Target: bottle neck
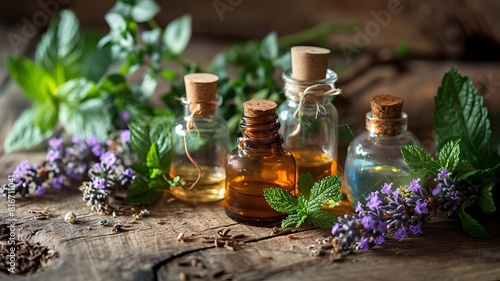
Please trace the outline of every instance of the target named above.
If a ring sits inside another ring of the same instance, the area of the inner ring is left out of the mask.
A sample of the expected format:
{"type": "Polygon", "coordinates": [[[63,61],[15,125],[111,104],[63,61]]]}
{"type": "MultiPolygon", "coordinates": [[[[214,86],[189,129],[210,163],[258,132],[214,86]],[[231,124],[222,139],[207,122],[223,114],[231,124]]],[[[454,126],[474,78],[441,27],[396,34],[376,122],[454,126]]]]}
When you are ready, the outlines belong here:
{"type": "Polygon", "coordinates": [[[242,118],[242,122],[240,125],[242,132],[238,136],[238,144],[240,148],[269,149],[279,147],[283,144],[283,139],[279,132],[280,125],[277,114],[259,117],[249,117],[244,115],[242,118]]]}
{"type": "Polygon", "coordinates": [[[329,103],[332,96],[337,94],[335,91],[335,83],[338,78],[337,74],[328,68],[325,79],[310,81],[303,81],[293,78],[291,71],[284,72],[281,77],[285,83],[284,85],[285,95],[287,96],[288,100],[297,103],[301,103],[305,106],[309,105],[325,104],[329,103]]]}
{"type": "Polygon", "coordinates": [[[190,101],[184,98],[181,99],[181,102],[184,106],[184,117],[188,118],[189,117],[195,118],[204,117],[211,117],[215,116],[217,111],[217,107],[221,104],[222,100],[219,96],[215,100],[209,101],[190,101]]]}
{"type": "Polygon", "coordinates": [[[384,119],[376,118],[372,116],[372,112],[371,111],[366,114],[366,128],[369,132],[370,136],[375,137],[389,137],[396,136],[402,133],[407,130],[407,114],[404,112],[401,113],[401,118],[395,119],[384,119]]]}

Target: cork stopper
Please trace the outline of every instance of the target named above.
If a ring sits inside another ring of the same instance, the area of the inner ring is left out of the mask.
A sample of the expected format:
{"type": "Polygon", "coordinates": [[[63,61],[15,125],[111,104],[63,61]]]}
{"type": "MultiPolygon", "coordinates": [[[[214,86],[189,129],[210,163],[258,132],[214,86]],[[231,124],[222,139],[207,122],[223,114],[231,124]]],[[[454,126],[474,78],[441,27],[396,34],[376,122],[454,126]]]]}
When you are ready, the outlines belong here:
{"type": "Polygon", "coordinates": [[[402,109],[403,105],[403,99],[399,97],[390,95],[378,95],[371,98],[370,100],[372,115],[373,118],[384,119],[397,119],[401,118],[402,109]]]}
{"type": "Polygon", "coordinates": [[[329,60],[330,50],[323,48],[311,46],[295,46],[291,48],[292,72],[292,77],[297,80],[302,81],[314,81],[318,80],[325,79],[329,60]]]}
{"type": "Polygon", "coordinates": [[[190,112],[198,110],[195,116],[209,116],[215,114],[216,103],[217,83],[220,78],[216,75],[208,73],[192,73],[184,76],[185,85],[186,93],[186,97],[189,104],[189,108],[190,112]]]}
{"type": "Polygon", "coordinates": [[[368,112],[366,118],[366,127],[370,132],[372,134],[383,137],[394,136],[399,134],[407,128],[407,117],[406,113],[402,112],[403,99],[399,97],[390,95],[377,95],[370,99],[371,108],[371,112],[368,112]]]}
{"type": "Polygon", "coordinates": [[[244,115],[248,117],[263,117],[273,115],[277,114],[276,113],[277,104],[275,102],[268,100],[258,99],[254,99],[256,100],[250,100],[243,103],[244,109],[244,115]]]}

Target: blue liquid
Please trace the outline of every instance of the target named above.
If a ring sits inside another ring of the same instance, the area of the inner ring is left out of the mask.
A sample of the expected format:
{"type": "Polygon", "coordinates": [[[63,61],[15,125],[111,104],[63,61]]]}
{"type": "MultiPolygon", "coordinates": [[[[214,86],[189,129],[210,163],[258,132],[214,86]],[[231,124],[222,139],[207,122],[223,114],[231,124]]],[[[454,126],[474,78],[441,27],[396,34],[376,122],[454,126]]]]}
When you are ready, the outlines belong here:
{"type": "Polygon", "coordinates": [[[349,195],[349,199],[352,205],[355,207],[358,201],[364,204],[366,203],[366,199],[371,192],[380,190],[385,183],[393,183],[393,187],[392,190],[409,185],[412,179],[412,176],[407,168],[398,167],[390,165],[379,165],[373,162],[360,159],[354,161],[351,163],[346,163],[345,170],[345,178],[349,195]]]}

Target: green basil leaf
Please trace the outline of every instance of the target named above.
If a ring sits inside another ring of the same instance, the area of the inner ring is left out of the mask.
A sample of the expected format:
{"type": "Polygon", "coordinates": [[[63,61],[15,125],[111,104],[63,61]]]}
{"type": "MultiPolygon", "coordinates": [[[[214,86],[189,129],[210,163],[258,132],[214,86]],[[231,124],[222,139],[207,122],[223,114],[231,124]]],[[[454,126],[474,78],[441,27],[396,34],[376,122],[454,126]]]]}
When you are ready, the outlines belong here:
{"type": "Polygon", "coordinates": [[[191,37],[192,30],[191,29],[191,15],[185,15],[170,22],[166,27],[163,36],[164,43],[167,48],[168,53],[175,56],[183,52],[187,45],[191,37]]]}
{"type": "Polygon", "coordinates": [[[487,168],[493,166],[489,162],[491,151],[490,143],[491,135],[490,123],[487,110],[483,103],[483,98],[478,95],[477,91],[472,82],[468,77],[462,77],[456,69],[451,69],[444,75],[435,100],[434,120],[436,132],[436,147],[439,152],[446,143],[457,139],[461,139],[460,146],[461,155],[462,159],[468,161],[471,165],[480,169],[487,168]]]}
{"type": "Polygon", "coordinates": [[[55,77],[55,81],[59,84],[76,77],[80,76],[81,72],[81,63],[83,55],[83,42],[80,35],[80,25],[76,16],[72,11],[66,10],[62,10],[57,17],[53,19],[50,23],[46,33],[42,37],[36,49],[35,56],[35,60],[37,64],[42,66],[55,77]]]}
{"type": "Polygon", "coordinates": [[[11,77],[14,81],[22,90],[24,95],[31,100],[39,103],[43,103],[53,95],[56,89],[56,83],[48,73],[41,67],[35,64],[26,58],[14,56],[9,56],[6,61],[6,65],[11,77]]]}
{"type": "Polygon", "coordinates": [[[33,126],[36,112],[37,108],[33,106],[25,110],[21,114],[17,119],[5,140],[5,151],[9,153],[18,150],[30,148],[36,146],[53,135],[53,131],[49,129],[43,133],[38,126],[33,126]]]}
{"type": "Polygon", "coordinates": [[[260,55],[264,58],[268,60],[272,60],[277,58],[278,54],[278,41],[276,32],[270,32],[262,41],[260,47],[260,55]]]}

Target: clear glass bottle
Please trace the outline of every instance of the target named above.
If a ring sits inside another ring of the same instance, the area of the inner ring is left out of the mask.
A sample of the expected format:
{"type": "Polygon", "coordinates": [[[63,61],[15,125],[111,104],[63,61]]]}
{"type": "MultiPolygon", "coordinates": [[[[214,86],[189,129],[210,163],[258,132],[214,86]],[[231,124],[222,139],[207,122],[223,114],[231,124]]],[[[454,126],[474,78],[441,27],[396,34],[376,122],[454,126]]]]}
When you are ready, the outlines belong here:
{"type": "Polygon", "coordinates": [[[216,109],[222,100],[216,96],[218,76],[204,72],[185,75],[186,93],[186,99],[180,99],[185,108],[185,115],[177,119],[172,129],[172,142],[173,152],[169,174],[171,178],[180,176],[180,185],[170,187],[171,194],[182,200],[192,202],[210,202],[223,199],[225,192],[225,166],[229,135],[225,120],[216,114],[216,109]]]}
{"type": "Polygon", "coordinates": [[[273,210],[266,201],[262,189],[276,187],[282,188],[295,195],[296,169],[295,160],[291,153],[282,147],[283,139],[278,132],[280,125],[276,112],[276,103],[266,100],[251,100],[244,103],[244,114],[241,125],[242,132],[238,135],[237,148],[228,154],[226,166],[226,195],[224,201],[225,212],[233,220],[246,224],[260,226],[277,226],[286,215],[273,210]]]}
{"type": "Polygon", "coordinates": [[[297,161],[298,175],[302,173],[310,173],[315,181],[330,175],[336,175],[338,166],[337,160],[338,140],[338,113],[332,102],[333,96],[341,92],[334,86],[338,78],[336,73],[328,68],[330,50],[311,46],[295,46],[291,48],[292,70],[282,74],[285,92],[287,99],[278,109],[279,119],[282,125],[280,132],[285,140],[284,147],[291,151],[297,161]]]}
{"type": "Polygon", "coordinates": [[[403,100],[398,97],[387,95],[380,95],[371,98],[371,111],[366,114],[366,127],[367,131],[356,137],[350,144],[348,148],[344,170],[345,170],[345,178],[349,199],[354,207],[358,201],[365,203],[370,192],[380,190],[384,183],[392,183],[395,188],[409,184],[412,178],[410,171],[403,158],[401,152],[402,145],[419,145],[419,141],[414,134],[407,130],[407,124],[408,118],[406,113],[402,112],[403,100]]]}

